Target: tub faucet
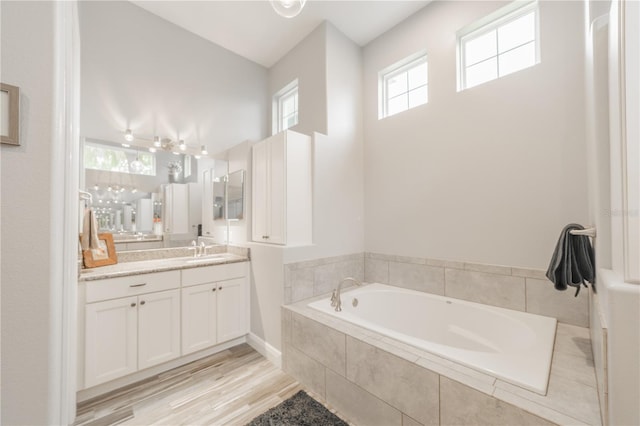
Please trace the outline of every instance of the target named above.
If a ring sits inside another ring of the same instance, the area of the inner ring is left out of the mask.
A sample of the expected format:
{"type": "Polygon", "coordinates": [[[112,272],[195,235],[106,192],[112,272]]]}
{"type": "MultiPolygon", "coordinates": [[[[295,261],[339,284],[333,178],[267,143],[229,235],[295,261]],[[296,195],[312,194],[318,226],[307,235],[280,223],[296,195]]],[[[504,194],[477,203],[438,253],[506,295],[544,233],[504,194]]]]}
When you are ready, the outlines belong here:
{"type": "Polygon", "coordinates": [[[335,307],[335,311],[340,312],[342,303],[341,302],[341,291],[343,283],[349,281],[354,283],[358,286],[362,286],[362,283],[358,280],[352,277],[348,277],[341,280],[337,288],[333,290],[330,301],[331,301],[331,307],[335,307]]]}

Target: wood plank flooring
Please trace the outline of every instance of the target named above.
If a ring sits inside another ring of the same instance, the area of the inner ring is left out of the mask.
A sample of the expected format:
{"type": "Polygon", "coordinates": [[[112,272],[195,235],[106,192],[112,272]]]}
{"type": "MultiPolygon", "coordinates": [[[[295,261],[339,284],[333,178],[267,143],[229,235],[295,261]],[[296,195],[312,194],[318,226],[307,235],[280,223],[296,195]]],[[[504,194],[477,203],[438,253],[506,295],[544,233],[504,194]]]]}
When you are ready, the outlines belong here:
{"type": "Polygon", "coordinates": [[[78,404],[75,425],[91,426],[124,425],[244,425],[257,416],[287,399],[303,388],[297,381],[276,367],[247,345],[243,344],[146,380],[78,404]]]}

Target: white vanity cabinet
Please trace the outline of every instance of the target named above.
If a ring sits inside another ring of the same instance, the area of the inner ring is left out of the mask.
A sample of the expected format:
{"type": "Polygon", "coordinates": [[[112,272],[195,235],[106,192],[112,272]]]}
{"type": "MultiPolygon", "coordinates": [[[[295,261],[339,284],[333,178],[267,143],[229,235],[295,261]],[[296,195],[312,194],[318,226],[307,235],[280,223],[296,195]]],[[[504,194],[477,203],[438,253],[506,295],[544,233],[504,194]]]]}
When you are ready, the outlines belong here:
{"type": "Polygon", "coordinates": [[[84,331],[85,387],[93,386],[175,358],[180,357],[180,271],[170,271],[169,272],[138,275],[86,282],[85,292],[85,326],[84,331]]]}
{"type": "Polygon", "coordinates": [[[255,144],[252,149],[252,240],[258,242],[287,245],[306,245],[312,243],[312,157],[310,137],[287,130],[255,144]]]}
{"type": "Polygon", "coordinates": [[[182,355],[187,354],[239,337],[248,333],[248,307],[246,279],[246,263],[236,263],[232,264],[185,270],[183,272],[182,305],[182,355]]]}

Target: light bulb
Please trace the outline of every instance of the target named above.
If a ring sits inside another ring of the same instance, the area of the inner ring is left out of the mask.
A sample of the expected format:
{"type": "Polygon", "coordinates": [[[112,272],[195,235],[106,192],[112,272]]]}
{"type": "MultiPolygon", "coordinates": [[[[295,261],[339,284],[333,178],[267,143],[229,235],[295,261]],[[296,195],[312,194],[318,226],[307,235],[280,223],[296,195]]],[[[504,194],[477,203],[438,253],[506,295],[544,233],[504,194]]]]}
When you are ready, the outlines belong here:
{"type": "Polygon", "coordinates": [[[155,136],[154,138],[153,145],[156,147],[161,147],[161,140],[159,136],[155,136]]]}
{"type": "Polygon", "coordinates": [[[292,18],[298,15],[302,10],[307,0],[269,0],[274,10],[280,15],[286,18],[292,18]]]}
{"type": "Polygon", "coordinates": [[[134,187],[131,191],[131,193],[136,193],[137,192],[137,188],[134,187]]]}
{"type": "Polygon", "coordinates": [[[207,154],[208,156],[208,153],[205,145],[202,145],[201,148],[201,154],[206,156],[207,154]]]}
{"type": "Polygon", "coordinates": [[[179,139],[179,146],[180,150],[184,151],[186,150],[186,146],[185,141],[181,139],[180,141],[179,139]]]}
{"type": "Polygon", "coordinates": [[[123,146],[121,147],[128,148],[132,145],[124,143],[123,143],[121,145],[123,146]]]}
{"type": "Polygon", "coordinates": [[[180,153],[178,152],[174,152],[176,151],[172,152],[174,155],[180,155],[180,153]]]}
{"type": "Polygon", "coordinates": [[[107,191],[111,192],[113,188],[110,186],[108,186],[107,189],[107,191]]]}
{"type": "Polygon", "coordinates": [[[131,129],[126,129],[124,139],[125,137],[125,140],[130,142],[134,140],[134,137],[132,133],[131,129]]]}
{"type": "Polygon", "coordinates": [[[194,155],[195,160],[196,159],[200,159],[201,157],[201,155],[194,155]]]}
{"type": "Polygon", "coordinates": [[[154,153],[156,152],[156,148],[154,147],[150,147],[148,148],[149,152],[154,153]]]}

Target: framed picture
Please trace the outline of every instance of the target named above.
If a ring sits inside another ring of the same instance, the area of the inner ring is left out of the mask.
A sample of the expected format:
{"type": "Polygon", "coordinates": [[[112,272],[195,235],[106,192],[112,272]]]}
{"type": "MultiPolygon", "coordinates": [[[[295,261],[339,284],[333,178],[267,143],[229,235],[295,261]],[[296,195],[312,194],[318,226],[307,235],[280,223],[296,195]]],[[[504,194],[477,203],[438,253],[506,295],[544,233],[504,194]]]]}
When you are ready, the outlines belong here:
{"type": "Polygon", "coordinates": [[[2,83],[0,83],[0,131],[1,143],[12,145],[20,145],[19,136],[19,108],[20,90],[18,87],[2,83]]]}
{"type": "Polygon", "coordinates": [[[94,249],[83,250],[83,263],[86,268],[92,268],[102,266],[117,264],[117,257],[113,237],[111,233],[102,233],[98,235],[99,244],[100,248],[94,249]]]}

